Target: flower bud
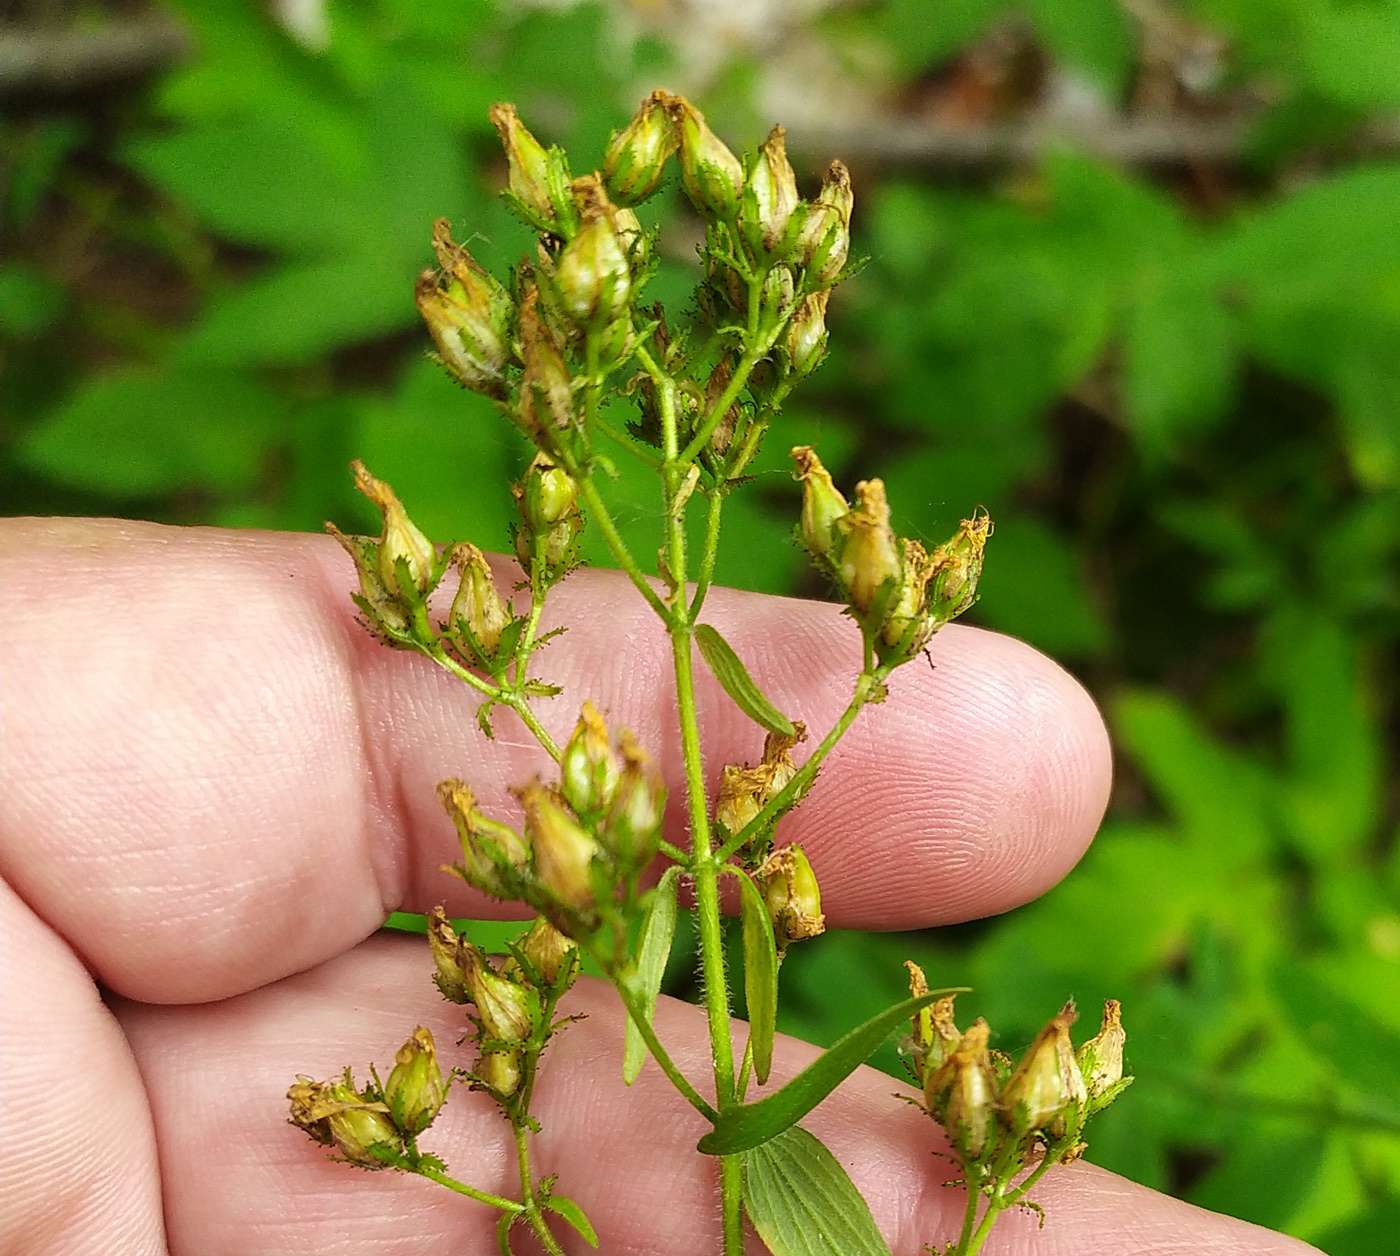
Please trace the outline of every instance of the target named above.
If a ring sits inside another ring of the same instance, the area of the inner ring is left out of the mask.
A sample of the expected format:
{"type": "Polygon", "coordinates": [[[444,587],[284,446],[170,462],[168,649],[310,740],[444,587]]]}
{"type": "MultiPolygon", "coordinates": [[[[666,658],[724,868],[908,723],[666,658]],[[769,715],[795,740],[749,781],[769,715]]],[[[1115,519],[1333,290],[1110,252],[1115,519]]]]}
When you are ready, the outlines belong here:
{"type": "Polygon", "coordinates": [[[860,614],[867,614],[875,607],[877,600],[896,589],[903,573],[897,540],[889,522],[889,509],[882,480],[874,479],[858,483],[856,487],[857,506],[838,519],[834,523],[835,545],[834,554],[839,582],[851,605],[860,614]]]}
{"type": "Polygon", "coordinates": [[[482,1083],[502,1099],[508,1099],[516,1093],[521,1080],[520,1055],[519,1051],[491,1051],[482,1053],[475,1068],[475,1073],[482,1083]]]}
{"type": "Polygon", "coordinates": [[[1017,1136],[1031,1131],[1046,1130],[1054,1137],[1062,1136],[1065,1117],[1071,1108],[1086,1103],[1087,1091],[1070,1041],[1069,1029],[1078,1016],[1072,1002],[1065,1005],[1040,1034],[1015,1069],[1002,1092],[1001,1107],[1005,1118],[1017,1136]]]}
{"type": "Polygon", "coordinates": [[[1089,1098],[1095,1101],[1123,1078],[1123,1054],[1126,1037],[1121,1021],[1121,1003],[1111,999],[1105,1002],[1102,1023],[1099,1033],[1080,1047],[1076,1056],[1089,1098]]]}
{"type": "Polygon", "coordinates": [[[543,536],[545,565],[553,572],[568,564],[573,555],[582,525],[582,519],[577,506],[578,486],[571,477],[542,453],[537,453],[521,483],[511,487],[524,524],[516,534],[517,557],[527,572],[534,562],[534,538],[543,536]]]}
{"type": "Polygon", "coordinates": [[[445,1101],[447,1087],[438,1064],[431,1032],[426,1027],[418,1027],[397,1053],[395,1066],[384,1083],[384,1098],[396,1127],[407,1136],[416,1136],[430,1125],[445,1101]]]}
{"type": "Polygon", "coordinates": [[[881,631],[881,639],[886,645],[895,646],[907,640],[906,651],[911,654],[922,648],[937,626],[926,614],[927,588],[934,570],[932,560],[918,541],[901,537],[899,544],[902,561],[902,579],[881,631]]]}
{"type": "Polygon", "coordinates": [[[430,331],[444,366],[465,388],[498,398],[504,395],[503,371],[509,354],[509,323],[515,306],[508,291],[470,256],[467,250],[452,242],[447,220],[438,220],[434,227],[433,242],[442,272],[424,271],[415,288],[415,301],[430,331]]]}
{"type": "Polygon", "coordinates": [[[569,427],[574,419],[572,379],[554,331],[539,317],[539,291],[533,282],[526,286],[521,302],[519,328],[523,366],[520,389],[522,418],[527,434],[538,443],[545,442],[549,433],[569,427]]]}
{"type": "Polygon", "coordinates": [[[520,944],[521,951],[531,963],[547,986],[554,986],[559,980],[561,973],[575,969],[577,964],[578,948],[576,943],[558,930],[546,918],[540,917],[534,923],[520,944]]]}
{"type": "Polygon", "coordinates": [[[853,194],[848,169],[839,160],[831,162],[818,197],[809,205],[794,248],[794,262],[808,268],[820,284],[829,284],[838,277],[848,258],[850,241],[850,222],[853,205],[853,194]]]}
{"type": "Polygon", "coordinates": [[[986,1150],[996,1117],[996,1082],[988,1049],[989,1027],[985,1020],[979,1019],[966,1032],[941,1066],[927,1075],[925,1081],[925,1098],[927,1106],[944,1128],[956,1148],[965,1155],[977,1159],[986,1150]]]}
{"type": "Polygon", "coordinates": [[[769,271],[760,289],[759,298],[759,307],[763,316],[778,322],[789,317],[793,312],[796,291],[795,278],[790,268],[784,265],[777,265],[769,271]]]}
{"type": "Polygon", "coordinates": [[[513,103],[497,103],[487,113],[499,133],[509,166],[509,191],[542,219],[551,220],[556,216],[549,191],[548,158],[545,147],[523,126],[513,103]]]}
{"type": "Polygon", "coordinates": [[[800,377],[811,373],[825,357],[828,335],[825,319],[831,289],[823,288],[807,296],[793,315],[784,345],[792,371],[800,377]]]}
{"type": "Polygon", "coordinates": [[[476,1010],[484,1038],[501,1043],[519,1043],[529,1038],[533,1030],[535,1010],[530,992],[494,969],[479,948],[464,939],[459,939],[459,953],[466,985],[476,1010]]]}
{"type": "Polygon", "coordinates": [[[528,864],[529,852],[524,839],[507,825],[489,818],[477,809],[472,791],[465,783],[454,778],[441,781],[437,788],[438,799],[452,819],[457,831],[463,855],[462,865],[451,865],[450,870],[475,887],[499,898],[513,897],[517,875],[528,864]]]}
{"type": "Polygon", "coordinates": [[[446,999],[457,1004],[465,1004],[471,1002],[471,994],[466,985],[465,970],[461,962],[459,938],[448,919],[442,906],[438,904],[428,916],[427,934],[435,967],[434,982],[446,999]]]}
{"type": "Polygon", "coordinates": [[[674,96],[662,89],[657,89],[642,102],[638,111],[622,131],[614,133],[604,158],[603,171],[609,192],[617,203],[624,206],[639,203],[651,195],[660,183],[666,162],[679,145],[670,110],[674,96]]]}
{"type": "Polygon", "coordinates": [[[779,125],[774,127],[759,151],[757,161],[749,177],[744,203],[745,215],[753,218],[755,241],[771,252],[782,242],[793,213],[799,202],[796,177],[785,151],[785,128],[779,125]]]}
{"type": "Polygon", "coordinates": [[[623,729],[618,738],[623,761],[623,768],[602,836],[610,851],[620,859],[624,868],[629,871],[639,870],[651,861],[658,847],[664,812],[666,792],[659,773],[650,756],[640,747],[630,730],[623,729]]]}
{"type": "Polygon", "coordinates": [[[355,1089],[348,1069],[342,1082],[322,1083],[301,1077],[289,1090],[290,1122],[305,1131],[318,1143],[335,1147],[346,1160],[365,1168],[378,1169],[387,1167],[371,1150],[378,1145],[401,1153],[403,1146],[399,1131],[389,1116],[389,1107],[383,1103],[369,1101],[355,1089]]]}
{"type": "Polygon", "coordinates": [[[351,464],[357,489],[380,508],[383,518],[383,529],[376,555],[379,581],[390,594],[397,594],[401,590],[398,569],[400,559],[406,564],[408,576],[420,593],[427,592],[432,586],[437,564],[437,554],[434,546],[409,518],[402,504],[387,483],[377,479],[357,460],[351,464]]]}
{"type": "Polygon", "coordinates": [[[449,628],[456,629],[459,624],[465,624],[483,653],[489,658],[494,656],[503,631],[511,622],[513,616],[498,592],[492,573],[481,550],[471,543],[460,543],[452,548],[451,559],[461,572],[459,587],[449,610],[449,628]]]}
{"type": "Polygon", "coordinates": [[[963,520],[957,533],[947,542],[937,547],[929,557],[931,565],[928,594],[928,609],[935,627],[940,627],[968,609],[976,601],[976,591],[982,568],[986,542],[994,529],[987,512],[978,510],[970,520],[963,520]]]}
{"type": "Polygon", "coordinates": [[[800,846],[790,845],[773,852],[756,873],[756,879],[762,891],[774,928],[776,941],[780,951],[791,942],[815,936],[825,931],[824,917],[821,911],[819,887],[812,868],[800,846]]]}
{"type": "MultiPolygon", "coordinates": [[[[945,996],[919,1011],[913,1019],[917,1074],[923,1080],[942,1065],[963,1038],[954,1021],[955,996],[945,996]]],[[[918,998],[928,994],[929,990],[925,975],[920,967],[911,961],[905,961],[905,967],[909,971],[911,997],[918,998]]]]}
{"type": "Polygon", "coordinates": [[[528,832],[535,854],[535,871],[539,880],[555,898],[574,907],[585,908],[595,901],[595,893],[592,872],[593,858],[601,851],[595,839],[577,823],[564,806],[562,798],[549,788],[535,782],[519,791],[526,815],[528,832]]]}
{"type": "Polygon", "coordinates": [[[851,511],[848,502],[835,487],[831,477],[811,447],[801,446],[792,449],[791,455],[798,466],[794,476],[803,484],[803,501],[800,530],[803,543],[814,558],[821,559],[831,554],[836,543],[834,525],[851,511]]]}
{"type": "Polygon", "coordinates": [[[534,530],[543,531],[566,518],[576,510],[578,486],[568,473],[556,465],[545,455],[537,453],[526,473],[519,505],[523,520],[534,530]]]}
{"type": "Polygon", "coordinates": [[[596,811],[609,805],[621,773],[621,763],[612,748],[606,726],[591,701],[585,701],[579,722],[561,757],[561,790],[566,800],[577,814],[582,815],[596,811]]]}
{"type": "Polygon", "coordinates": [[[575,181],[574,188],[584,206],[581,227],[558,256],[554,278],[568,314],[583,328],[601,330],[625,313],[632,289],[632,280],[627,247],[615,223],[615,213],[595,175],[575,181]]]}
{"type": "Polygon", "coordinates": [[[679,139],[682,184],[695,207],[703,214],[727,220],[735,217],[745,182],[742,164],[729,148],[711,131],[702,114],[681,97],[672,97],[667,106],[679,139]]]}

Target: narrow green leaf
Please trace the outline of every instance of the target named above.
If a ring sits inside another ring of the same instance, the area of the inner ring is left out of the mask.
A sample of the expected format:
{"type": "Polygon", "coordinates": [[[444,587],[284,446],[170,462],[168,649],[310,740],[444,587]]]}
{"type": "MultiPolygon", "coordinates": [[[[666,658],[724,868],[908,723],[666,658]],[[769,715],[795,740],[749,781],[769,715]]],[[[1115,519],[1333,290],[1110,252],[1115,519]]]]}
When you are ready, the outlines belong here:
{"type": "Polygon", "coordinates": [[[694,630],[695,640],[709,668],[726,692],[746,715],[767,730],[785,736],[795,736],[795,726],[762,693],[735,652],[716,629],[706,624],[700,624],[694,630]]]}
{"type": "Polygon", "coordinates": [[[591,1247],[597,1248],[600,1243],[595,1229],[580,1206],[569,1197],[558,1195],[552,1195],[543,1201],[543,1206],[561,1216],[574,1227],[591,1247]]]}
{"type": "MultiPolygon", "coordinates": [[[[653,1014],[673,940],[677,916],[677,898],[680,868],[674,865],[664,873],[654,891],[651,906],[641,932],[637,963],[637,980],[645,1001],[648,1018],[653,1014]]],[[[647,1049],[640,1032],[629,1016],[626,1024],[623,1069],[624,1082],[630,1086],[636,1079],[647,1057],[647,1049]]]]}
{"type": "Polygon", "coordinates": [[[515,1256],[510,1244],[509,1235],[510,1230],[521,1214],[513,1212],[506,1212],[499,1219],[496,1228],[496,1237],[499,1251],[502,1256],[515,1256]]]}
{"type": "Polygon", "coordinates": [[[771,1067],[777,1009],[778,965],[773,926],[764,900],[753,880],[741,870],[735,868],[740,886],[745,992],[750,1028],[750,1044],[755,1078],[760,1085],[766,1083],[771,1067]]]}
{"type": "Polygon", "coordinates": [[[825,1097],[878,1048],[889,1034],[916,1012],[955,990],[945,989],[895,1005],[847,1033],[804,1070],[772,1094],[753,1103],[732,1106],[721,1111],[713,1129],[698,1142],[698,1151],[713,1155],[729,1155],[756,1147],[792,1126],[820,1103],[825,1097]]]}
{"type": "Polygon", "coordinates": [[[796,1124],[744,1155],[744,1200],[747,1213],[773,1256],[890,1256],[890,1250],[876,1226],[870,1208],[842,1166],[820,1140],[796,1124]]]}

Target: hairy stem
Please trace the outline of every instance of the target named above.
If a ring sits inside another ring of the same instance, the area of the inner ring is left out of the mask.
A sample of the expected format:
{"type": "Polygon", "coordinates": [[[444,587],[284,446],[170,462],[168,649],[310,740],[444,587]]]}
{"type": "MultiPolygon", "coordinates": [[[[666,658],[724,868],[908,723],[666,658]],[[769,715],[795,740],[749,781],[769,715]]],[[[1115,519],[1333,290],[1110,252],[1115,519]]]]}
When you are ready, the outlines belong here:
{"type": "Polygon", "coordinates": [[[469,1186],[426,1164],[420,1164],[413,1171],[419,1175],[429,1179],[457,1193],[507,1213],[519,1214],[525,1210],[524,1206],[519,1202],[485,1192],[469,1186]]]}

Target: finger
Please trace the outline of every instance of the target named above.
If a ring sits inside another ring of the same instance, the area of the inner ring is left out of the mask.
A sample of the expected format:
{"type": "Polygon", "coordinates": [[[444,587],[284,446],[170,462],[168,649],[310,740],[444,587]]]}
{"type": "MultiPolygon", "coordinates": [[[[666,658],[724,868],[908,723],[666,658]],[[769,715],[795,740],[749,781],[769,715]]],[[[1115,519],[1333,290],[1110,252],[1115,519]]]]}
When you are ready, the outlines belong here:
{"type": "Polygon", "coordinates": [[[153,1130],[137,1070],[124,1037],[101,1000],[91,978],[71,951],[4,883],[0,882],[0,1003],[4,1013],[0,1028],[0,1193],[0,1251],[18,1256],[83,1256],[121,1252],[126,1256],[159,1256],[165,1249],[153,1130]]]}
{"type": "MultiPolygon", "coordinates": [[[[381,1253],[411,1237],[417,1251],[493,1252],[493,1211],[427,1183],[389,1172],[366,1174],[335,1163],[286,1121],[285,1090],[294,1072],[330,1077],[352,1062],[362,1078],[371,1059],[385,1063],[416,1023],[430,1026],[448,1063],[465,1018],[431,991],[421,942],[379,938],[316,970],[221,1004],[182,1009],[124,1005],[120,1010],[143,1073],[163,1148],[164,1188],[172,1253],[381,1253]]],[[[557,1189],[584,1207],[610,1256],[682,1256],[719,1250],[716,1162],[696,1154],[695,1143],[708,1127],[649,1062],[631,1090],[619,1080],[622,1031],[615,994],[585,979],[560,1010],[588,1016],[563,1030],[544,1055],[533,1109],[543,1126],[533,1145],[535,1175],[559,1174],[557,1189]]],[[[1042,1232],[1033,1217],[1006,1215],[985,1253],[1030,1256],[1303,1256],[1311,1247],[1192,1207],[1083,1164],[1053,1171],[1034,1195],[1049,1217],[1042,1232]]],[[[909,1256],[956,1235],[965,1196],[943,1185],[952,1174],[929,1118],[894,1098],[892,1078],[863,1069],[803,1123],[827,1143],[861,1189],[895,1256],[909,1256]]],[[[510,1130],[483,1095],[456,1090],[422,1146],[443,1157],[457,1178],[489,1192],[519,1198],[510,1130]]],[[[699,1009],[663,1000],[657,1029],[683,1071],[697,1081],[709,1074],[709,1042],[699,1009]]],[[[784,1038],[778,1044],[772,1087],[804,1065],[816,1049],[784,1038]]],[[[469,1045],[459,1055],[469,1067],[474,1055],[469,1045]]]]}
{"type": "MultiPolygon", "coordinates": [[[[368,935],[392,908],[422,909],[445,896],[458,914],[498,914],[502,908],[453,885],[438,869],[454,856],[453,830],[434,799],[435,782],[451,774],[469,778],[486,810],[516,816],[507,788],[547,769],[549,761],[507,712],[492,743],[475,729],[476,697],[420,657],[383,649],[353,622],[348,561],[330,539],[110,522],[6,521],[0,555],[7,594],[0,633],[8,690],[1,769],[0,870],[113,989],[158,1002],[220,997],[316,964],[368,935]]],[[[1027,647],[997,635],[951,628],[934,639],[930,665],[915,661],[894,678],[890,700],[864,713],[780,838],[806,843],[833,926],[908,928],[1001,911],[1042,891],[1074,864],[1105,807],[1109,773],[1106,737],[1093,704],[1069,675],[1027,647]]],[[[570,630],[539,655],[538,673],[566,687],[541,713],[558,738],[566,737],[582,700],[591,696],[613,724],[630,726],[680,783],[668,644],[657,621],[618,575],[581,571],[550,596],[549,617],[570,630]]],[[[817,731],[831,726],[848,700],[859,657],[854,628],[830,605],[715,591],[705,615],[729,636],[775,702],[817,731]]],[[[759,757],[762,735],[710,681],[699,688],[709,768],[759,757]]]]}

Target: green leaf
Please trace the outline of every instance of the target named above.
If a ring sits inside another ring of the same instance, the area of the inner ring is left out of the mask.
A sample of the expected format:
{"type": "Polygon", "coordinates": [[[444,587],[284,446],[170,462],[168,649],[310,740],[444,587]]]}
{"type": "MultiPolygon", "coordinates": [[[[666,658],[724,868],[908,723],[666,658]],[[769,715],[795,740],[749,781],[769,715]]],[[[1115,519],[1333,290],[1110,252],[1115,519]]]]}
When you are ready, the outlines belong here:
{"type": "Polygon", "coordinates": [[[60,483],[94,491],[132,497],[199,488],[229,493],[243,491],[257,479],[268,444],[283,424],[286,409],[277,395],[248,379],[231,373],[170,371],[158,373],[135,369],[90,378],[78,393],[29,433],[21,448],[26,462],[60,483]]]}
{"type": "Polygon", "coordinates": [[[560,1215],[574,1227],[591,1247],[597,1248],[600,1243],[595,1229],[580,1206],[570,1198],[560,1195],[550,1195],[542,1202],[545,1208],[560,1215]]]}
{"type": "Polygon", "coordinates": [[[711,671],[724,689],[745,714],[768,731],[790,737],[795,735],[796,730],[792,722],[772,705],[760,690],[737,655],[716,629],[706,624],[698,624],[695,629],[695,638],[700,651],[711,671]]]}
{"type": "Polygon", "coordinates": [[[875,1224],[868,1205],[840,1163],[815,1136],[798,1126],[792,1126],[767,1142],[745,1153],[743,1158],[745,1209],[772,1256],[889,1256],[890,1250],[875,1224]]]}
{"type": "MultiPolygon", "coordinates": [[[[638,953],[636,979],[644,1000],[648,1019],[652,1018],[671,948],[677,919],[677,894],[681,868],[674,865],[663,874],[654,891],[650,909],[642,928],[638,953]]],[[[640,1032],[629,1015],[626,1025],[623,1070],[624,1083],[631,1085],[637,1078],[648,1053],[640,1032]]]]}
{"type": "Polygon", "coordinates": [[[745,993],[750,1029],[749,1041],[755,1078],[760,1086],[767,1081],[771,1067],[777,1012],[778,964],[773,926],[765,903],[757,887],[747,873],[735,868],[740,887],[745,993]]]}
{"type": "Polygon", "coordinates": [[[201,321],[190,331],[180,351],[185,364],[228,366],[293,363],[312,358],[339,346],[363,342],[411,327],[418,321],[412,298],[412,266],[399,267],[371,255],[352,255],[311,263],[286,264],[213,300],[201,321]]]}
{"type": "Polygon", "coordinates": [[[792,1126],[820,1103],[902,1023],[936,999],[954,991],[947,989],[896,1004],[846,1034],[799,1074],[769,1096],[755,1102],[722,1109],[713,1130],[700,1139],[697,1147],[703,1154],[724,1155],[745,1151],[773,1138],[792,1126]]]}

